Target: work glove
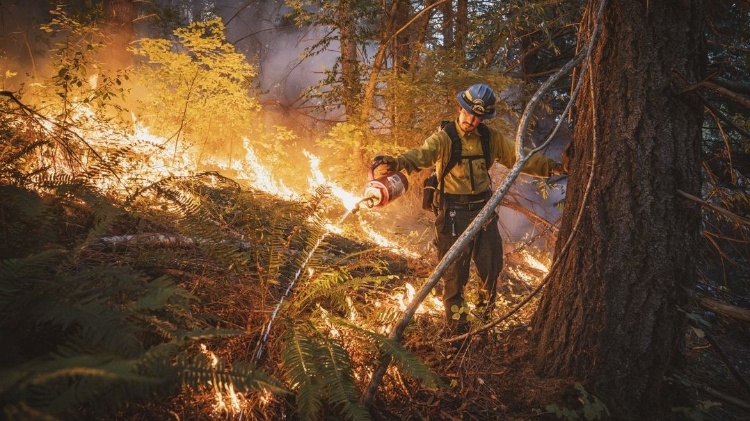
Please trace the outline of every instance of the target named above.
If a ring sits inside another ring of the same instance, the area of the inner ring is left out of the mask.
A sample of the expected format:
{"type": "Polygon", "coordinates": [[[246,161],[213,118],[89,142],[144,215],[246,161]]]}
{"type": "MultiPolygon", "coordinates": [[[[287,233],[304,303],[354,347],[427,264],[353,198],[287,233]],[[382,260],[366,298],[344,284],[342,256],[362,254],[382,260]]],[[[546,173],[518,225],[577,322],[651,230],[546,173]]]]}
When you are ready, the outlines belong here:
{"type": "Polygon", "coordinates": [[[551,166],[550,171],[550,175],[564,175],[568,173],[565,169],[563,164],[558,162],[554,162],[551,166]]]}
{"type": "Polygon", "coordinates": [[[387,174],[390,172],[396,172],[399,168],[397,160],[394,157],[386,155],[375,156],[371,168],[373,171],[374,178],[378,178],[387,174]]]}
{"type": "Polygon", "coordinates": [[[561,162],[555,162],[551,167],[550,171],[552,175],[567,175],[569,170],[569,162],[572,156],[573,152],[573,145],[571,141],[565,147],[561,157],[561,162]]]}

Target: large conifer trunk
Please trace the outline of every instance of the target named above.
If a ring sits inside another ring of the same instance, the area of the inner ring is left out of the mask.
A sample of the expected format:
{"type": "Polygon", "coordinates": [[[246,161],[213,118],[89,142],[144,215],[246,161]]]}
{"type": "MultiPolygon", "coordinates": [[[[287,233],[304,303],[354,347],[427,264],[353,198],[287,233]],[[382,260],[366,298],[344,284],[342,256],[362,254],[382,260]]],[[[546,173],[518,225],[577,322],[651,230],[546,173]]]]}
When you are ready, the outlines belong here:
{"type": "MultiPolygon", "coordinates": [[[[700,147],[702,106],[691,97],[679,94],[681,77],[693,82],[702,78],[702,2],[698,0],[667,1],[611,0],[605,9],[601,36],[589,69],[594,88],[586,81],[579,97],[568,191],[557,251],[572,232],[583,199],[590,171],[594,171],[592,187],[571,247],[547,286],[532,322],[536,366],[541,375],[571,376],[584,382],[588,390],[604,400],[617,419],[647,419],[659,402],[663,375],[676,354],[684,326],[682,308],[693,285],[701,209],[677,195],[679,190],[700,196],[700,147]]],[[[589,0],[589,14],[595,14],[597,2],[589,0]]],[[[591,32],[593,25],[586,24],[582,30],[591,32]]]]}

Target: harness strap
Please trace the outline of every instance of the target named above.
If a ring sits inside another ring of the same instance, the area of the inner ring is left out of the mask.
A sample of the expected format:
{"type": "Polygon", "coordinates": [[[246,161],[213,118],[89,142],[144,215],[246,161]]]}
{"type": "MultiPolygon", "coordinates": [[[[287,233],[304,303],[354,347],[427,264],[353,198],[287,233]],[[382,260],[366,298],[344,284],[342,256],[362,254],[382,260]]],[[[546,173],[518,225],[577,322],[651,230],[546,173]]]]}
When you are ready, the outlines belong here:
{"type": "Polygon", "coordinates": [[[473,165],[471,165],[472,160],[483,158],[485,162],[488,172],[490,166],[489,129],[483,122],[477,126],[477,130],[480,135],[480,142],[482,149],[483,155],[476,155],[462,156],[462,150],[461,141],[456,126],[455,121],[443,121],[440,126],[448,134],[451,139],[451,153],[448,161],[444,167],[442,174],[439,175],[440,197],[440,206],[443,206],[444,190],[443,179],[457,163],[464,159],[468,159],[470,163],[469,167],[472,190],[474,189],[474,182],[473,165]]]}

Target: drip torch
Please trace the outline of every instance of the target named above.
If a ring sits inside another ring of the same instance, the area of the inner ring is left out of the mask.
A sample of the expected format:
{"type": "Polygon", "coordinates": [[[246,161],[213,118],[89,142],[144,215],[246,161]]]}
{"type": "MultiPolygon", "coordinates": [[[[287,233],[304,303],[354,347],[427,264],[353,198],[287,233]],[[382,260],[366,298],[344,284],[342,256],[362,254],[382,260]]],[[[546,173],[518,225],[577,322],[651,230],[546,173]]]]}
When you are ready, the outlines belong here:
{"type": "Polygon", "coordinates": [[[374,174],[375,168],[382,163],[381,159],[375,158],[373,165],[369,168],[368,181],[365,185],[363,190],[362,199],[355,205],[354,212],[362,206],[370,208],[381,208],[402,195],[408,190],[408,179],[404,174],[398,171],[390,171],[376,178],[374,174]]]}

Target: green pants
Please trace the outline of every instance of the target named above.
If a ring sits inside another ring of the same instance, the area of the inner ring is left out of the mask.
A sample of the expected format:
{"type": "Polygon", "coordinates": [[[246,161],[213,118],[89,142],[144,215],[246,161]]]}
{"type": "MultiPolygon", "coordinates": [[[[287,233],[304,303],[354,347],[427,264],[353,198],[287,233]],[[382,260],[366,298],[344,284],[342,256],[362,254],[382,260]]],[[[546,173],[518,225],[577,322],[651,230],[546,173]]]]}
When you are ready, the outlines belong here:
{"type": "MultiPolygon", "coordinates": [[[[481,283],[479,287],[479,305],[484,305],[488,310],[494,307],[497,291],[497,280],[502,270],[503,262],[502,239],[494,216],[478,233],[466,248],[461,252],[459,257],[449,266],[443,276],[444,285],[442,298],[449,324],[456,321],[452,308],[455,304],[459,308],[465,307],[464,288],[468,282],[471,262],[475,264],[481,283]]],[[[481,209],[469,210],[453,210],[446,208],[438,211],[435,223],[436,233],[436,245],[441,259],[479,213],[481,209]]],[[[458,321],[466,320],[466,309],[458,316],[458,321]]]]}

